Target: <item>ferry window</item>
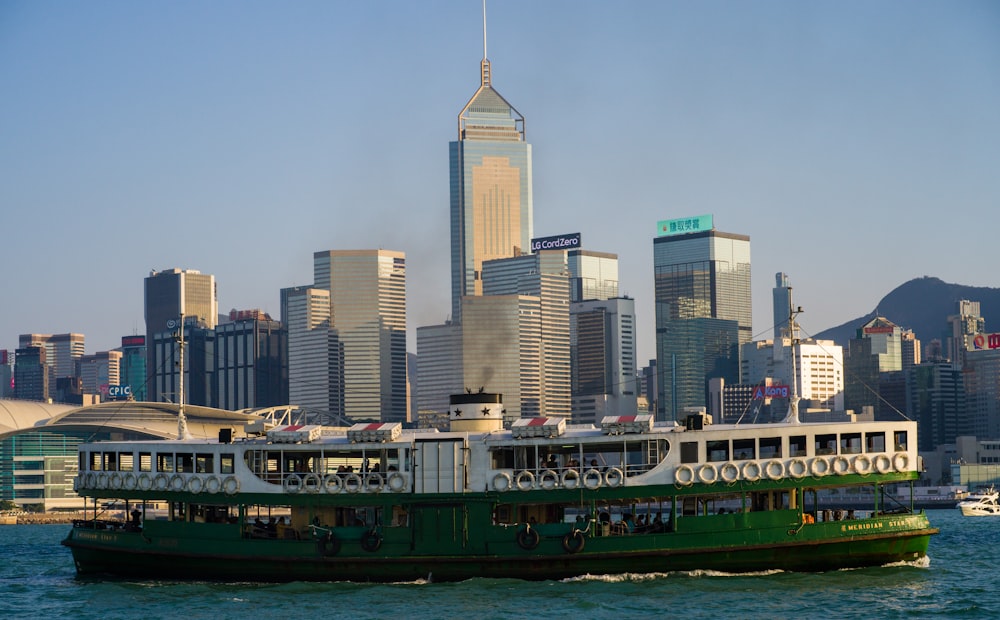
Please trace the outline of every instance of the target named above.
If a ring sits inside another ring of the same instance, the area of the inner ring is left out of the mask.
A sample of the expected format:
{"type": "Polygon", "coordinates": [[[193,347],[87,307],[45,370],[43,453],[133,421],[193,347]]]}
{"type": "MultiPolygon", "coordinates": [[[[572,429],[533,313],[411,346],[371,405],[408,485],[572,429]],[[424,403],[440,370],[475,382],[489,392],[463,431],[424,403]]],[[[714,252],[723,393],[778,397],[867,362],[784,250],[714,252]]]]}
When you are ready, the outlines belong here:
{"type": "Polygon", "coordinates": [[[789,436],[789,457],[805,457],[807,454],[807,440],[806,436],[789,436]]]}
{"type": "Polygon", "coordinates": [[[181,473],[193,473],[194,469],[193,464],[194,459],[192,454],[178,454],[176,457],[177,470],[181,473]]]}
{"type": "Polygon", "coordinates": [[[214,473],[214,460],[212,454],[197,454],[195,461],[195,469],[196,473],[214,473]]]}
{"type": "Polygon", "coordinates": [[[634,475],[647,471],[648,467],[646,465],[643,447],[646,443],[638,442],[626,442],[626,452],[625,471],[626,475],[634,475]]]}
{"type": "Polygon", "coordinates": [[[781,443],[781,437],[767,437],[759,439],[759,458],[763,459],[776,458],[781,458],[782,454],[781,443]]]}
{"type": "Polygon", "coordinates": [[[78,455],[78,471],[82,472],[87,470],[87,453],[81,451],[78,455]]]}
{"type": "Polygon", "coordinates": [[[894,443],[896,451],[907,451],[907,431],[894,431],[894,443]]]}
{"type": "Polygon", "coordinates": [[[228,453],[220,454],[220,473],[225,474],[230,474],[234,473],[234,465],[235,461],[234,454],[228,453]]]}
{"type": "Polygon", "coordinates": [[[861,433],[846,433],[841,435],[840,444],[840,454],[857,454],[861,452],[861,433]]]}
{"type": "Polygon", "coordinates": [[[90,465],[89,469],[92,471],[98,471],[102,470],[102,464],[101,453],[97,452],[91,452],[90,455],[90,465]]]}
{"type": "Polygon", "coordinates": [[[119,471],[134,471],[134,455],[131,453],[120,453],[118,457],[119,459],[119,471]]]}
{"type": "Polygon", "coordinates": [[[882,431],[878,433],[866,433],[866,452],[885,452],[885,435],[882,431]]]}
{"type": "Polygon", "coordinates": [[[514,451],[513,447],[504,447],[491,450],[492,468],[495,469],[514,469],[514,451]]]}
{"type": "Polygon", "coordinates": [[[698,442],[681,442],[680,449],[681,447],[681,463],[696,463],[700,461],[698,450],[698,442]]]}
{"type": "Polygon", "coordinates": [[[836,454],[837,448],[837,438],[836,434],[815,435],[815,455],[831,455],[836,454]]]}
{"type": "Polygon", "coordinates": [[[157,454],[157,472],[170,473],[174,472],[174,458],[173,454],[157,454]]]}
{"type": "Polygon", "coordinates": [[[144,472],[150,472],[152,467],[151,453],[145,452],[139,452],[139,471],[144,472]]]}
{"type": "Polygon", "coordinates": [[[733,439],[733,450],[734,458],[738,460],[744,460],[755,459],[755,441],[752,437],[748,439],[733,439]]]}
{"type": "Polygon", "coordinates": [[[117,468],[117,453],[109,452],[104,454],[104,471],[115,471],[117,468]]]}
{"type": "Polygon", "coordinates": [[[730,453],[729,450],[729,441],[708,441],[706,444],[708,458],[706,459],[711,462],[715,462],[728,461],[730,453]]]}

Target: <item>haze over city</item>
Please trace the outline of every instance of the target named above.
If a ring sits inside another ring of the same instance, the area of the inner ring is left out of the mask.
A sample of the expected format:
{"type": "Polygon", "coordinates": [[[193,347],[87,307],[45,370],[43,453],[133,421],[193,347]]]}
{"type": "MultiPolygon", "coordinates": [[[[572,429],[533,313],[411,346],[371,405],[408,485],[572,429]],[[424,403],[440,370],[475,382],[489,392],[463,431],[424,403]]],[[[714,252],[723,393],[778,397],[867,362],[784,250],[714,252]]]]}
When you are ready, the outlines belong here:
{"type": "MultiPolygon", "coordinates": [[[[278,318],[278,289],[312,282],[312,252],[333,249],[386,248],[407,253],[409,349],[415,351],[414,328],[443,322],[450,312],[448,142],[456,139],[457,114],[476,90],[483,51],[482,4],[469,0],[440,2],[302,3],[182,2],[159,4],[100,1],[81,4],[6,2],[0,7],[0,197],[8,263],[1,279],[0,348],[14,349],[20,333],[85,333],[88,353],[115,348],[124,334],[143,333],[143,280],[151,271],[179,267],[216,275],[220,310],[262,308],[278,318]]],[[[773,273],[789,273],[806,335],[870,312],[885,293],[911,278],[927,275],[974,286],[997,286],[991,232],[1000,222],[1000,5],[994,2],[799,3],[530,1],[508,0],[487,5],[487,49],[496,89],[526,118],[526,136],[533,149],[535,237],[580,231],[585,249],[619,254],[622,294],[636,298],[639,365],[654,357],[652,247],[658,220],[714,213],[716,228],[752,238],[754,339],[770,337],[773,273]]]]}

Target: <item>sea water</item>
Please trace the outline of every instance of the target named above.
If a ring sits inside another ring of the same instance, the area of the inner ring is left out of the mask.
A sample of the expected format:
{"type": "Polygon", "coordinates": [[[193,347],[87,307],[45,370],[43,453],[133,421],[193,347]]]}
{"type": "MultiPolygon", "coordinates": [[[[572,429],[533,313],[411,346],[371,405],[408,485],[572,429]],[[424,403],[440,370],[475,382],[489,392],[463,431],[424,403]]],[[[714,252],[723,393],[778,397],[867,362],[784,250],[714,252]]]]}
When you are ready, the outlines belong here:
{"type": "Polygon", "coordinates": [[[226,583],[77,578],[69,550],[59,544],[70,525],[0,526],[0,618],[148,619],[153,618],[215,619],[298,618],[461,618],[480,620],[487,618],[577,619],[700,618],[849,618],[858,620],[913,617],[1000,618],[1000,578],[994,549],[1000,538],[1000,517],[962,517],[958,510],[929,510],[930,522],[942,532],[931,540],[928,558],[912,563],[812,574],[777,571],[739,575],[703,571],[580,577],[556,581],[526,582],[509,579],[473,579],[456,583],[415,582],[394,584],[320,583],[255,584],[252,580],[253,565],[247,565],[247,582],[226,583]]]}

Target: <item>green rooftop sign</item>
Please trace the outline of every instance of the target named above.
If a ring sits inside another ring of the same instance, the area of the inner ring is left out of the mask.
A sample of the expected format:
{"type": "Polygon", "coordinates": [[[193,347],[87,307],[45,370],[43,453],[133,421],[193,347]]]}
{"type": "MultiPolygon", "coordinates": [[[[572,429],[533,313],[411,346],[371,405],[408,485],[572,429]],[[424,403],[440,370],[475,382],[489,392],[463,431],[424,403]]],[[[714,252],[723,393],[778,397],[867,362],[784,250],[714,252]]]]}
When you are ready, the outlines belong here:
{"type": "Polygon", "coordinates": [[[659,221],[657,225],[658,231],[657,236],[663,236],[708,231],[713,229],[713,215],[702,215],[692,217],[659,221]]]}

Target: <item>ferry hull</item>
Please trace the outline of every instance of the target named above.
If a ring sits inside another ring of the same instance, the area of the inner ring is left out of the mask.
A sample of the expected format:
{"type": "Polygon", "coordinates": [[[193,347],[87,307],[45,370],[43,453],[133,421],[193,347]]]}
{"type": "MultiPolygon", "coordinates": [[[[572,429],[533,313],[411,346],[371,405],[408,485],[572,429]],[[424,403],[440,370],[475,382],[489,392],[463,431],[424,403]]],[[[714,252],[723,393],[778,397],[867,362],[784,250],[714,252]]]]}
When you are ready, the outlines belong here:
{"type": "Polygon", "coordinates": [[[388,582],[420,580],[451,581],[475,578],[557,579],[589,574],[658,573],[676,571],[711,570],[736,573],[772,570],[822,571],[916,560],[926,554],[929,538],[937,529],[912,527],[927,520],[922,514],[864,520],[810,524],[795,530],[741,531],[685,534],[677,532],[627,537],[587,538],[585,550],[568,554],[560,539],[544,538],[533,552],[499,539],[486,544],[494,553],[408,555],[409,544],[388,542],[377,554],[348,548],[347,542],[336,556],[325,556],[318,541],[187,540],[130,536],[126,533],[75,529],[63,543],[71,548],[79,575],[103,574],[130,577],[241,581],[375,581],[388,582]],[[905,534],[894,530],[907,526],[905,534]]]}

